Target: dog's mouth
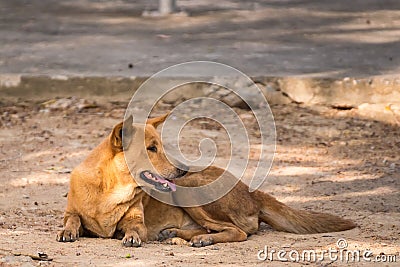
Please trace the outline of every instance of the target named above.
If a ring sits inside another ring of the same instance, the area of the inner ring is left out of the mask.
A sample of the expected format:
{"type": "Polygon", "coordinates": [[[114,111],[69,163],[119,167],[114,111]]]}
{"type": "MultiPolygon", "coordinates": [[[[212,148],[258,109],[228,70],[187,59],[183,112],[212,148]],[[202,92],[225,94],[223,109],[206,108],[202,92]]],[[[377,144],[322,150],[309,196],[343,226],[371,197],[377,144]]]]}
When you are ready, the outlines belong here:
{"type": "Polygon", "coordinates": [[[142,171],[140,174],[140,178],[147,183],[155,186],[155,190],[156,189],[160,191],[167,192],[176,191],[176,185],[170,180],[164,178],[156,174],[149,171],[142,171]]]}

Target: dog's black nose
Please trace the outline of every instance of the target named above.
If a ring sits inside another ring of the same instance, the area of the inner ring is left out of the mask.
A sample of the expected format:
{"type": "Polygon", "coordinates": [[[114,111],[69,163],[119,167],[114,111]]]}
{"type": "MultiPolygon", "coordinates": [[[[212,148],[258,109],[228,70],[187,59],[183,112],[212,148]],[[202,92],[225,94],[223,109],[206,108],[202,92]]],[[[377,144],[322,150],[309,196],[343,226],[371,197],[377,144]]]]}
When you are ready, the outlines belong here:
{"type": "Polygon", "coordinates": [[[178,177],[182,177],[183,176],[188,172],[189,168],[188,166],[182,163],[178,163],[177,168],[178,177]]]}

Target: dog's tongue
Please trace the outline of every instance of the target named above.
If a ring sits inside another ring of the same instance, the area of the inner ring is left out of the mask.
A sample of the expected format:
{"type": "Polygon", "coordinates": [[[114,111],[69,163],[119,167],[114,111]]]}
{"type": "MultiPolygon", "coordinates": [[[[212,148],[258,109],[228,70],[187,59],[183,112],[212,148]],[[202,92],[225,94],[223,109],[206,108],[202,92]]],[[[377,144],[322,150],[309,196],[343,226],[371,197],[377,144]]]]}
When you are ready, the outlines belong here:
{"type": "Polygon", "coordinates": [[[176,190],[176,185],[173,183],[169,181],[167,181],[168,184],[172,191],[175,192],[176,190]]]}
{"type": "Polygon", "coordinates": [[[156,177],[159,182],[163,184],[167,183],[169,187],[170,187],[172,191],[176,191],[176,185],[173,183],[157,175],[156,177]]]}

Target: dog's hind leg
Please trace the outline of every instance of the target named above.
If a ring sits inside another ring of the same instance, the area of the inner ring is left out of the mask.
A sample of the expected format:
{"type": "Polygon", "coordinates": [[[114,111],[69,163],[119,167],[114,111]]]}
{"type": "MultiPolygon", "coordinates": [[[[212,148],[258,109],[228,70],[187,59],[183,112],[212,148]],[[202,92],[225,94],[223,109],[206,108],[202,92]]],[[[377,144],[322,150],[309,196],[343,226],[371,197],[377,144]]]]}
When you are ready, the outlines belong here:
{"type": "Polygon", "coordinates": [[[215,243],[233,242],[237,242],[244,241],[247,239],[247,234],[243,231],[240,229],[236,227],[226,227],[221,231],[216,233],[206,234],[197,235],[193,237],[192,237],[190,242],[192,246],[197,247],[201,247],[211,245],[215,243]]]}
{"type": "Polygon", "coordinates": [[[209,210],[204,210],[208,207],[199,207],[185,208],[185,210],[195,222],[208,232],[206,234],[202,234],[193,236],[190,241],[193,246],[198,247],[207,246],[215,243],[236,242],[245,241],[247,238],[247,233],[236,225],[234,221],[225,213],[222,213],[212,216],[209,215],[212,214],[212,210],[209,205],[209,210]],[[219,216],[219,219],[214,217],[219,216]]]}
{"type": "Polygon", "coordinates": [[[195,236],[208,233],[206,229],[202,228],[198,229],[185,229],[169,228],[171,229],[166,229],[160,232],[158,240],[163,241],[171,238],[178,237],[188,241],[192,239],[195,236]]]}

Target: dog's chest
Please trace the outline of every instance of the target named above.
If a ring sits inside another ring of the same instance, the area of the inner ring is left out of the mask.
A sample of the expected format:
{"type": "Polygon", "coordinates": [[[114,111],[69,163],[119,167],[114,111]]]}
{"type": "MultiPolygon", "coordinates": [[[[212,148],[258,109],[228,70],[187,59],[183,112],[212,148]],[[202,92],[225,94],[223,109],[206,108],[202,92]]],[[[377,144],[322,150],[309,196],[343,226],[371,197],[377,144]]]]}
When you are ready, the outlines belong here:
{"type": "Polygon", "coordinates": [[[83,224],[86,229],[92,232],[101,237],[106,238],[111,238],[114,234],[118,223],[130,207],[128,203],[117,205],[112,209],[102,210],[97,212],[96,218],[87,217],[83,216],[83,224]]]}
{"type": "Polygon", "coordinates": [[[112,189],[112,191],[108,194],[106,202],[106,206],[113,206],[124,203],[129,202],[134,198],[135,194],[135,187],[132,185],[127,185],[123,186],[117,186],[112,189]]]}
{"type": "Polygon", "coordinates": [[[106,237],[112,237],[115,231],[117,224],[129,209],[134,201],[135,193],[135,186],[117,186],[107,194],[103,200],[96,213],[96,216],[98,220],[98,225],[100,229],[96,229],[95,232],[100,233],[101,236],[106,237]]]}

